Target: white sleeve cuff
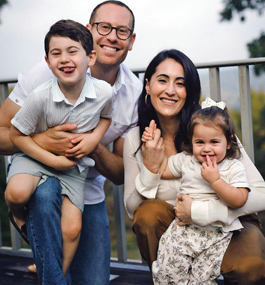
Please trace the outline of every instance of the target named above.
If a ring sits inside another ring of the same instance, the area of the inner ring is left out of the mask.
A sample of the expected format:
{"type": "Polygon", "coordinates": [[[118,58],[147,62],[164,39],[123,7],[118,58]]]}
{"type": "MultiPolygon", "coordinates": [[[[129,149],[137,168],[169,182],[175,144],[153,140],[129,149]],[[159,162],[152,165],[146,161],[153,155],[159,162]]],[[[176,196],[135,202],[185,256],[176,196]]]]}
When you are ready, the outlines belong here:
{"type": "Polygon", "coordinates": [[[140,172],[136,177],[135,183],[137,191],[143,196],[149,199],[155,198],[156,196],[157,190],[159,185],[159,181],[161,176],[159,173],[155,174],[151,172],[143,165],[140,172]]]}
{"type": "Polygon", "coordinates": [[[192,203],[191,208],[191,218],[193,222],[201,226],[205,226],[209,224],[210,224],[209,218],[208,204],[207,202],[203,201],[194,200],[192,203]]]}
{"type": "Polygon", "coordinates": [[[227,206],[219,199],[215,199],[213,200],[211,199],[207,201],[194,201],[192,202],[191,211],[191,217],[193,222],[199,225],[204,226],[208,225],[213,223],[220,222],[226,225],[228,224],[228,206],[227,206]]]}

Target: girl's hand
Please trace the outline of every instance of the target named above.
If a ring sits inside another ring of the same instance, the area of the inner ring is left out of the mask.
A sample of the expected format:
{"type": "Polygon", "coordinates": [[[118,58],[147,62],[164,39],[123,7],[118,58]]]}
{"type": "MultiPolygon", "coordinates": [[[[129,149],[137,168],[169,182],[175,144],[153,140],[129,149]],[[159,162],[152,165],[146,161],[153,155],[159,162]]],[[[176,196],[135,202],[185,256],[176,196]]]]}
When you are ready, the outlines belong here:
{"type": "MultiPolygon", "coordinates": [[[[145,142],[149,141],[153,139],[153,133],[156,129],[156,124],[154,124],[154,127],[152,122],[152,127],[146,127],[144,132],[142,136],[142,142],[147,143],[145,142]]],[[[155,121],[150,121],[153,122],[155,121]]],[[[150,124],[151,126],[151,123],[150,124]]]]}
{"type": "Polygon", "coordinates": [[[206,161],[202,163],[201,174],[202,178],[212,185],[215,182],[219,179],[220,179],[219,169],[218,168],[216,160],[212,161],[211,160],[207,154],[206,159],[206,161]]]}
{"type": "Polygon", "coordinates": [[[153,173],[158,173],[165,156],[165,149],[163,141],[163,139],[161,136],[161,131],[158,129],[156,129],[155,121],[153,119],[150,123],[149,128],[150,132],[152,135],[152,139],[143,144],[142,146],[143,162],[147,169],[153,173]]]}
{"type": "Polygon", "coordinates": [[[175,206],[175,213],[179,220],[177,223],[180,227],[181,226],[187,225],[192,223],[191,214],[191,205],[193,200],[190,196],[183,194],[179,194],[178,193],[177,198],[178,199],[175,206]]]}

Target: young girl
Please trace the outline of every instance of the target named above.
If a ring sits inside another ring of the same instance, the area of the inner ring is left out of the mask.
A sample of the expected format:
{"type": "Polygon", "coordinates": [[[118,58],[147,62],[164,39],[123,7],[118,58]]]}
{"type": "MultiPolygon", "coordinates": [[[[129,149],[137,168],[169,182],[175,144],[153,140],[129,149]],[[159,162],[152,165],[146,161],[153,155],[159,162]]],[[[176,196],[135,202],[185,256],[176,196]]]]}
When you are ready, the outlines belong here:
{"type": "MultiPolygon", "coordinates": [[[[220,199],[228,206],[234,208],[242,207],[247,201],[249,189],[246,172],[242,163],[236,159],[240,154],[234,130],[234,125],[223,102],[216,103],[208,97],[202,104],[202,109],[195,112],[188,127],[188,144],[182,146],[185,151],[169,158],[165,156],[160,168],[163,179],[171,179],[175,177],[181,177],[181,194],[187,194],[197,200],[208,201],[212,199],[220,199]]],[[[220,223],[215,223],[205,227],[193,224],[183,226],[180,220],[176,217],[167,230],[160,239],[157,260],[152,263],[153,280],[155,284],[217,284],[214,280],[219,276],[222,260],[232,236],[231,232],[243,228],[238,219],[229,226],[224,226],[220,223]]],[[[148,130],[144,132],[142,140],[146,142],[152,138],[148,130]]]]}

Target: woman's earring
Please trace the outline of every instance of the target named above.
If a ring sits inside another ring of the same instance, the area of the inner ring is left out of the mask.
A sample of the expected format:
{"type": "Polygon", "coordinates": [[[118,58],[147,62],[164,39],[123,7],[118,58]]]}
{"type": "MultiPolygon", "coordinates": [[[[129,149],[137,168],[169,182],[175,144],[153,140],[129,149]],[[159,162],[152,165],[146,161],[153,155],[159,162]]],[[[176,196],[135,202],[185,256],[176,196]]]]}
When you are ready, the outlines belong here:
{"type": "Polygon", "coordinates": [[[147,104],[147,98],[149,94],[147,93],[145,97],[145,104],[147,104]]]}

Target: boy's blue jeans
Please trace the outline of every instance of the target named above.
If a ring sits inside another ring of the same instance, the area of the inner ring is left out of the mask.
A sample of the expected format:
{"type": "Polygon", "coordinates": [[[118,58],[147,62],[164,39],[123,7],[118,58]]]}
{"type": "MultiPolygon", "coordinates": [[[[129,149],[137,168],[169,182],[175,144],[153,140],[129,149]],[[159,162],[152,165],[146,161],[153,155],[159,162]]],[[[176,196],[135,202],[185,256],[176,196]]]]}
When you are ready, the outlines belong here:
{"type": "Polygon", "coordinates": [[[70,274],[67,274],[67,278],[64,277],[62,271],[62,260],[63,256],[62,249],[62,239],[60,222],[61,214],[61,189],[59,181],[55,178],[51,177],[38,187],[28,203],[27,229],[30,245],[33,253],[34,261],[37,267],[38,277],[40,284],[50,285],[55,284],[62,285],[66,284],[89,285],[102,285],[109,284],[110,266],[110,250],[109,223],[106,211],[105,202],[93,205],[85,205],[83,216],[81,236],[78,249],[74,260],[71,265],[70,274]]]}

